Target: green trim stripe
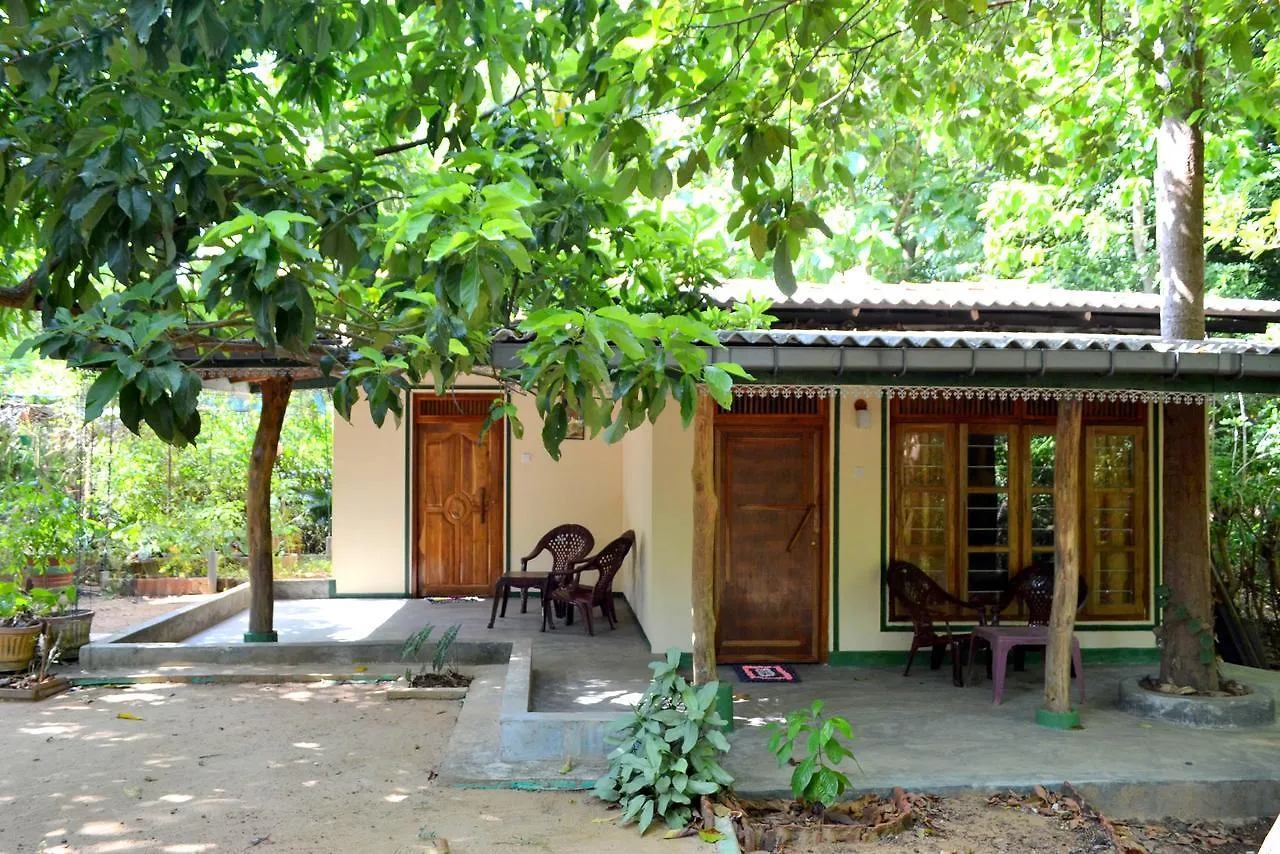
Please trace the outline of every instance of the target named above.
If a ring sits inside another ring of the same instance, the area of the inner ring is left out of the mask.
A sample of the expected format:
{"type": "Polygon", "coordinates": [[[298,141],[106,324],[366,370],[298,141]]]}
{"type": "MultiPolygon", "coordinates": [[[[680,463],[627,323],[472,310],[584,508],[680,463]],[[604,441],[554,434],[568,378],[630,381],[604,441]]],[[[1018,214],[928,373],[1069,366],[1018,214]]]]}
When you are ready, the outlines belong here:
{"type": "Polygon", "coordinates": [[[412,561],[411,557],[412,535],[412,508],[413,504],[412,483],[413,460],[411,439],[416,420],[414,415],[413,395],[411,391],[408,396],[408,417],[405,424],[404,453],[404,583],[403,596],[409,599],[412,595],[412,561]]]}
{"type": "Polygon", "coordinates": [[[880,632],[887,631],[888,625],[887,569],[889,546],[889,495],[888,491],[889,471],[888,451],[889,437],[889,415],[888,392],[882,389],[881,396],[880,484],[881,518],[880,547],[880,580],[878,593],[880,601],[880,632]]]}
{"type": "Polygon", "coordinates": [[[838,652],[840,648],[840,526],[841,521],[840,508],[841,480],[841,412],[843,401],[838,395],[835,399],[833,426],[832,491],[831,510],[832,514],[831,537],[831,588],[830,592],[831,608],[831,652],[838,652]]]}
{"type": "MultiPolygon", "coordinates": [[[[1159,649],[1154,647],[1123,647],[1113,648],[1082,649],[1082,658],[1085,664],[1098,666],[1111,665],[1142,665],[1159,663],[1160,658],[1159,649]]],[[[828,661],[829,666],[854,667],[905,667],[908,650],[849,650],[831,654],[828,661]]],[[[1038,661],[1041,653],[1034,650],[1027,650],[1027,660],[1038,661]]],[[[923,659],[918,652],[916,660],[917,667],[923,662],[927,669],[927,655],[923,659]]]]}

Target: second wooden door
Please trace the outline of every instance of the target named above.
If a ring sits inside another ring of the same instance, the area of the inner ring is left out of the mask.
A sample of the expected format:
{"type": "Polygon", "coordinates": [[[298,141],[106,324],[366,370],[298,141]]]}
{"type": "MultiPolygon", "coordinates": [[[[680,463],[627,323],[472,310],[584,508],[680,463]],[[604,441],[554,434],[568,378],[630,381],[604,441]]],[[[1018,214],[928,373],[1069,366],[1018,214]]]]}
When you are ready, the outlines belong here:
{"type": "Polygon", "coordinates": [[[824,431],[821,424],[786,424],[775,418],[734,424],[728,419],[717,425],[717,458],[721,512],[717,565],[717,658],[725,662],[810,662],[820,660],[825,641],[823,568],[825,564],[824,431]]]}

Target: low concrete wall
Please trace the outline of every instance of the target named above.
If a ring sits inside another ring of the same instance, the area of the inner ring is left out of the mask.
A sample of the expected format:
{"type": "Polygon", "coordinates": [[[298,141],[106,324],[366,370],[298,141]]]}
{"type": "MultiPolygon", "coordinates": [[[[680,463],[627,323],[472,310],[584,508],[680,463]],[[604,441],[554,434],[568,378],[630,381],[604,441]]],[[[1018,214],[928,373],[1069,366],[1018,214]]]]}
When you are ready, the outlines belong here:
{"type": "Polygon", "coordinates": [[[187,607],[158,616],[111,636],[100,644],[92,644],[84,650],[105,644],[126,643],[176,643],[234,616],[248,607],[250,602],[250,588],[248,584],[243,584],[187,607]]]}
{"type": "Polygon", "coordinates": [[[330,598],[330,578],[320,578],[318,579],[278,579],[273,582],[274,599],[278,601],[283,600],[297,600],[326,599],[330,598]]]}
{"type": "MultiPolygon", "coordinates": [[[[435,647],[427,647],[417,660],[401,662],[402,643],[382,641],[284,642],[278,643],[183,645],[172,643],[115,643],[93,644],[82,648],[81,661],[85,670],[143,669],[179,665],[248,665],[271,666],[310,664],[324,665],[390,663],[405,667],[414,667],[422,661],[429,661],[435,647]]],[[[510,643],[457,641],[451,649],[451,660],[457,665],[501,664],[507,660],[510,643]]]]}
{"type": "Polygon", "coordinates": [[[512,642],[500,712],[500,759],[510,762],[543,760],[600,759],[609,751],[605,736],[608,727],[625,716],[615,713],[539,713],[530,710],[532,680],[531,641],[523,639],[512,642]]]}

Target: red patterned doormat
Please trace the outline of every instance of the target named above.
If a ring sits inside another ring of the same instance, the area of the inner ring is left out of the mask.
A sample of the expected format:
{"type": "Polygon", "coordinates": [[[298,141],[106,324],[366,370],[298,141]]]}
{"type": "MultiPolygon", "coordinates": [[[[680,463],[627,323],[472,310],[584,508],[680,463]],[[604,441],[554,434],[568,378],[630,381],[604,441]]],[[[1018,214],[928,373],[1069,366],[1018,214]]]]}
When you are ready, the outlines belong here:
{"type": "Polygon", "coordinates": [[[744,665],[732,665],[741,682],[795,683],[800,681],[799,676],[790,666],[779,664],[742,664],[744,665]]]}

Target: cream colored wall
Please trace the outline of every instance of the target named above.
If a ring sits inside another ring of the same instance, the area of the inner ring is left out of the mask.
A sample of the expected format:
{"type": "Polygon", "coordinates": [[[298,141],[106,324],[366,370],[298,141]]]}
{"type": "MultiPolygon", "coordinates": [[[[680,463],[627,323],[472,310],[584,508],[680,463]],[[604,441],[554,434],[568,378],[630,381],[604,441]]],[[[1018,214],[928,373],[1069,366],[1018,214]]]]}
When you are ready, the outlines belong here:
{"type": "MultiPolygon", "coordinates": [[[[333,508],[333,571],[337,594],[371,594],[406,595],[406,477],[412,461],[405,442],[409,419],[397,427],[390,418],[381,430],[373,425],[366,402],[355,405],[350,423],[336,418],[334,433],[333,508]]],[[[622,448],[599,439],[565,440],[560,461],[554,461],[541,445],[540,420],[531,396],[515,396],[514,401],[526,432],[522,440],[511,436],[507,446],[509,476],[507,494],[510,524],[508,564],[518,568],[519,557],[529,552],[542,534],[556,525],[574,521],[590,528],[600,546],[622,533],[622,448]]],[[[459,385],[479,385],[474,379],[464,379],[459,385]]],[[[530,566],[540,570],[544,557],[530,566]]]]}
{"type": "MultiPolygon", "coordinates": [[[[601,438],[564,441],[561,446],[561,458],[556,462],[545,449],[541,439],[541,421],[533,398],[528,395],[517,395],[512,398],[524,428],[523,439],[511,438],[508,451],[510,455],[510,552],[507,563],[512,569],[519,569],[519,557],[528,553],[544,533],[559,524],[576,523],[586,526],[595,537],[597,549],[623,533],[623,448],[619,445],[609,445],[601,438]]],[[[550,558],[544,554],[529,569],[549,569],[550,558]]],[[[615,582],[615,589],[625,589],[626,580],[621,574],[615,582]]]]}
{"type": "MultiPolygon", "coordinates": [[[[880,590],[883,517],[881,510],[881,450],[883,415],[880,388],[851,387],[835,403],[839,410],[839,460],[831,494],[839,487],[838,515],[834,517],[833,537],[837,542],[833,553],[837,558],[839,583],[832,585],[833,599],[829,640],[832,649],[849,650],[898,649],[899,637],[880,633],[880,590]],[[858,400],[866,401],[871,421],[864,427],[857,427],[855,405],[858,400]]],[[[834,426],[832,442],[836,441],[834,426]]]]}
{"type": "Polygon", "coordinates": [[[636,545],[616,588],[622,591],[642,626],[647,623],[649,600],[647,591],[650,544],[653,527],[653,431],[650,424],[646,423],[625,435],[622,441],[623,526],[636,532],[636,545]]]}
{"type": "Polygon", "coordinates": [[[651,478],[650,529],[645,539],[647,543],[642,592],[645,613],[642,624],[653,651],[660,653],[673,646],[685,651],[692,651],[691,574],[693,524],[693,490],[691,474],[693,458],[693,432],[684,428],[677,412],[667,412],[650,429],[650,468],[651,478]]]}
{"type": "Polygon", "coordinates": [[[367,404],[362,401],[353,408],[351,422],[335,417],[333,433],[332,549],[333,574],[337,594],[384,594],[402,596],[405,592],[405,530],[406,421],[397,426],[390,416],[381,429],[373,424],[367,404]]]}

